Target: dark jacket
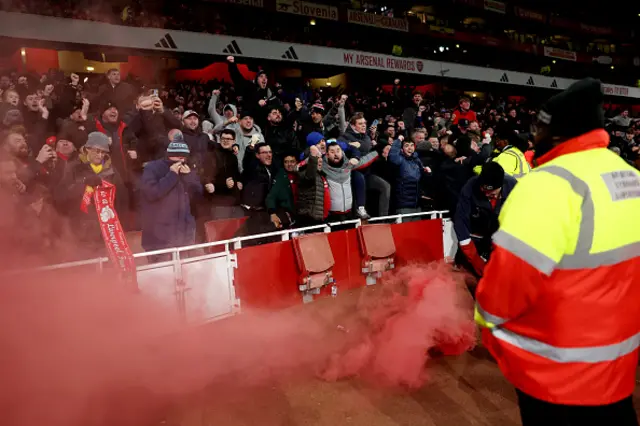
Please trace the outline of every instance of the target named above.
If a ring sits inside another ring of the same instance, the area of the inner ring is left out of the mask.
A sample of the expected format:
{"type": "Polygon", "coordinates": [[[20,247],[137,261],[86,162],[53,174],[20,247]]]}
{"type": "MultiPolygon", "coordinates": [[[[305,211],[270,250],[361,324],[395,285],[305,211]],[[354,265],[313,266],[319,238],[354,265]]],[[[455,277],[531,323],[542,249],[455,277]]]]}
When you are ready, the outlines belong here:
{"type": "MultiPolygon", "coordinates": [[[[59,212],[68,218],[72,229],[77,238],[82,242],[98,244],[102,241],[101,231],[95,206],[93,200],[86,213],[81,208],[82,200],[87,187],[85,181],[88,177],[96,175],[84,154],[80,154],[78,158],[67,163],[62,179],[54,191],[54,203],[59,212]]],[[[114,184],[116,189],[115,210],[121,217],[127,215],[129,210],[129,204],[128,193],[123,181],[116,169],[112,167],[110,160],[105,160],[102,171],[97,175],[102,179],[114,184]]]]}
{"type": "Polygon", "coordinates": [[[182,131],[185,142],[190,147],[190,158],[197,168],[197,172],[201,177],[204,170],[204,166],[205,158],[209,149],[209,144],[212,142],[206,134],[199,130],[194,131],[183,127],[182,131]]]}
{"type": "MultiPolygon", "coordinates": [[[[266,199],[266,206],[269,213],[275,213],[279,210],[283,210],[291,214],[295,213],[295,206],[293,192],[290,179],[285,169],[281,168],[277,173],[274,183],[266,199]]],[[[295,179],[299,179],[296,173],[295,179]]]]}
{"type": "Polygon", "coordinates": [[[473,175],[473,172],[466,166],[446,156],[441,163],[435,178],[434,186],[435,190],[435,196],[438,208],[449,211],[452,216],[455,214],[461,191],[464,186],[473,175]]]}
{"type": "Polygon", "coordinates": [[[116,104],[118,111],[122,114],[133,109],[134,109],[134,101],[138,91],[129,83],[122,81],[115,86],[115,87],[109,82],[98,87],[98,94],[90,99],[92,105],[99,105],[101,101],[107,99],[116,104]]]}
{"type": "Polygon", "coordinates": [[[205,193],[205,199],[217,206],[234,206],[239,204],[239,192],[237,185],[241,178],[237,157],[232,150],[226,150],[216,143],[212,145],[212,150],[208,152],[204,165],[202,180],[203,184],[213,183],[215,190],[213,194],[205,193]],[[231,190],[226,185],[227,178],[232,178],[236,184],[231,190]]]}
{"type": "Polygon", "coordinates": [[[243,110],[251,112],[255,122],[262,128],[266,126],[266,118],[270,107],[275,106],[281,106],[281,102],[276,96],[276,91],[268,87],[264,89],[260,88],[255,82],[247,81],[241,74],[236,63],[229,63],[228,68],[230,76],[235,86],[237,94],[243,96],[243,110]],[[259,104],[260,99],[266,101],[266,105],[261,107],[259,104]]]}
{"type": "Polygon", "coordinates": [[[132,167],[132,161],[128,154],[128,150],[136,150],[137,140],[134,133],[128,127],[123,120],[115,124],[107,124],[96,118],[89,118],[86,123],[87,133],[95,132],[95,131],[103,133],[111,139],[110,154],[112,160],[113,166],[118,172],[121,178],[126,182],[130,181],[130,171],[132,167]]]}
{"type": "Polygon", "coordinates": [[[266,210],[266,199],[273,185],[275,176],[274,175],[272,166],[266,166],[257,160],[254,151],[251,146],[248,146],[243,161],[242,181],[244,186],[241,192],[241,204],[248,206],[253,210],[266,210]]]}
{"type": "Polygon", "coordinates": [[[263,131],[266,143],[270,145],[273,151],[273,160],[274,164],[282,164],[285,155],[290,153],[295,155],[297,159],[302,151],[302,148],[294,131],[293,130],[292,126],[284,122],[280,124],[282,125],[274,126],[269,123],[263,131]]]}
{"type": "Polygon", "coordinates": [[[195,240],[195,221],[190,209],[190,200],[202,194],[202,186],[195,172],[179,175],[171,171],[170,166],[174,163],[167,159],[162,159],[151,162],[146,165],[140,182],[141,204],[142,246],[147,251],[193,244],[195,240]]]}
{"type": "Polygon", "coordinates": [[[358,149],[362,155],[366,155],[371,151],[373,147],[371,139],[368,133],[363,134],[355,132],[351,126],[348,126],[346,131],[340,136],[340,139],[348,143],[355,142],[359,142],[360,146],[358,149]]]}
{"type": "Polygon", "coordinates": [[[164,158],[169,143],[168,138],[168,131],[172,129],[181,129],[181,122],[175,118],[170,109],[166,108],[162,113],[156,113],[150,110],[141,110],[128,113],[123,118],[128,127],[137,137],[138,141],[136,146],[136,150],[138,155],[138,164],[142,164],[151,161],[164,158]]]}
{"type": "Polygon", "coordinates": [[[402,151],[402,142],[396,139],[389,152],[388,161],[395,166],[394,199],[396,208],[418,208],[421,193],[420,184],[424,167],[415,151],[409,158],[402,151]]]}
{"type": "Polygon", "coordinates": [[[308,163],[299,173],[298,216],[305,216],[317,221],[322,221],[328,216],[330,204],[329,188],[324,171],[318,171],[318,158],[313,156],[308,158],[308,163]]]}
{"type": "Polygon", "coordinates": [[[502,207],[508,196],[515,186],[517,181],[510,176],[505,175],[502,190],[496,204],[495,209],[487,198],[481,191],[478,181],[478,176],[472,178],[466,183],[461,192],[458,202],[454,219],[454,228],[459,242],[470,239],[472,235],[476,238],[483,239],[489,238],[498,230],[499,226],[498,218],[502,207]]]}

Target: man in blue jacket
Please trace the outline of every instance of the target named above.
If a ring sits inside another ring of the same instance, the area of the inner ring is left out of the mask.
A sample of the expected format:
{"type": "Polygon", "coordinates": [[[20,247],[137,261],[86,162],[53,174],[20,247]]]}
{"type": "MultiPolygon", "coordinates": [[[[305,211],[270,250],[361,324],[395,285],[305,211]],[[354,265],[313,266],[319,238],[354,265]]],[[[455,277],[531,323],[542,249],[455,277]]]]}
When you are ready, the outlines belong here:
{"type": "MultiPolygon", "coordinates": [[[[196,173],[187,164],[187,160],[190,154],[189,146],[177,137],[167,148],[166,158],[150,162],[144,167],[141,183],[141,206],[142,246],[147,251],[184,246],[194,244],[195,238],[196,223],[191,211],[191,197],[202,195],[202,186],[196,173]]],[[[158,256],[150,260],[154,261],[169,260],[171,256],[158,256]]]]}
{"type": "Polygon", "coordinates": [[[461,249],[458,253],[457,262],[478,276],[482,276],[485,264],[488,260],[492,247],[492,236],[499,228],[498,220],[501,209],[509,195],[517,183],[516,179],[506,174],[500,164],[492,161],[484,164],[480,175],[470,179],[462,189],[458,202],[454,218],[454,228],[461,249]]]}
{"type": "Polygon", "coordinates": [[[419,205],[421,194],[421,188],[420,183],[424,173],[430,172],[429,168],[425,168],[415,151],[416,146],[412,139],[405,140],[401,137],[392,144],[388,156],[388,160],[395,168],[394,198],[396,211],[399,214],[417,213],[421,211],[419,205]]]}

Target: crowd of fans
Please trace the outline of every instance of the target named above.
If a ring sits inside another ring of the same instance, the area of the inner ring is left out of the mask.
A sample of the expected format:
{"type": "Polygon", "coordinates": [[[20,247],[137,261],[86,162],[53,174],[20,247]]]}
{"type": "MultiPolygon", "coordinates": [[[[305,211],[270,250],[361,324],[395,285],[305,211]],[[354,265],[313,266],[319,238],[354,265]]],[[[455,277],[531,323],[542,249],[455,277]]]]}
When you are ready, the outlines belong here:
{"type": "MultiPolygon", "coordinates": [[[[54,250],[63,233],[72,236],[87,257],[105,249],[96,212],[83,207],[86,193],[108,181],[116,187],[115,207],[125,230],[141,230],[144,250],[156,250],[205,240],[204,223],[213,220],[248,217],[237,235],[242,236],[356,218],[442,209],[455,212],[462,187],[485,163],[508,147],[517,147],[531,161],[530,141],[536,125],[536,107],[492,98],[475,105],[465,96],[452,106],[428,93],[422,93],[396,79],[390,92],[379,88],[369,93],[345,93],[340,90],[312,89],[307,82],[295,89],[285,89],[269,80],[267,73],[259,70],[254,81],[244,80],[233,57],[226,58],[233,84],[187,82],[155,88],[141,87],[135,80],[123,81],[118,70],[109,70],[101,84],[85,84],[76,73],[67,77],[55,70],[40,76],[4,72],[0,77],[0,193],[5,211],[14,213],[2,219],[3,236],[15,238],[15,244],[54,250]]],[[[625,110],[610,119],[611,148],[630,163],[638,164],[640,126],[625,110]]],[[[517,169],[504,172],[517,175],[517,169]]]]}

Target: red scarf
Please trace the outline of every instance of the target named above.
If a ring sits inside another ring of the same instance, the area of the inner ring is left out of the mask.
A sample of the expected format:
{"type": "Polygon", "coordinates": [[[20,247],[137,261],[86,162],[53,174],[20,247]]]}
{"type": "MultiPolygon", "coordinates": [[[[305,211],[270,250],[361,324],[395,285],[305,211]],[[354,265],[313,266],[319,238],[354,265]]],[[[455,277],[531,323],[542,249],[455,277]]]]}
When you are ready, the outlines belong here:
{"type": "Polygon", "coordinates": [[[110,259],[119,269],[130,277],[135,279],[136,269],[133,255],[126,239],[125,235],[114,206],[116,191],[116,187],[112,184],[104,180],[101,185],[91,190],[88,186],[83,196],[81,206],[81,210],[88,214],[88,207],[91,203],[92,199],[95,206],[102,233],[103,239],[108,250],[110,259]]]}

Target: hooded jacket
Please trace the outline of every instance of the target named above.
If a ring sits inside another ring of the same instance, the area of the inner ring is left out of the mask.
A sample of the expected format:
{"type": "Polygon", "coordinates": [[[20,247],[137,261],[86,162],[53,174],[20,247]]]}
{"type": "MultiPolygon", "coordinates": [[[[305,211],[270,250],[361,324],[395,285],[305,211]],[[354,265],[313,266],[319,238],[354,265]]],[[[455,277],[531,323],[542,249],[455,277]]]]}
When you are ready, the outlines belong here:
{"type": "Polygon", "coordinates": [[[326,175],[330,193],[331,203],[330,212],[343,213],[349,212],[352,208],[353,202],[353,196],[351,186],[351,172],[355,170],[361,170],[371,165],[378,156],[377,152],[373,151],[359,159],[357,164],[353,165],[343,156],[341,163],[335,166],[330,165],[327,160],[323,161],[323,170],[326,175]]]}

